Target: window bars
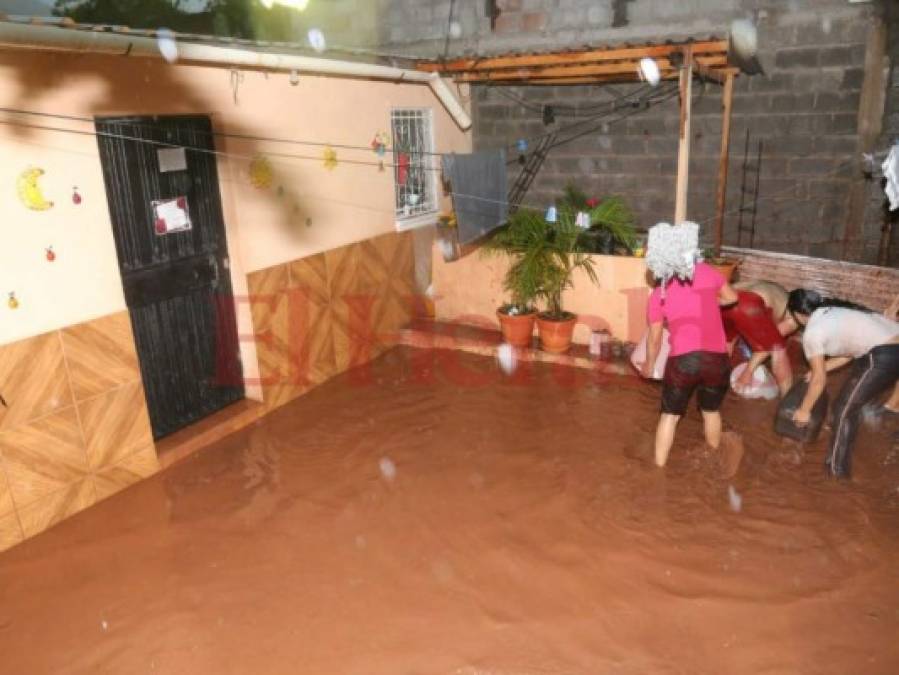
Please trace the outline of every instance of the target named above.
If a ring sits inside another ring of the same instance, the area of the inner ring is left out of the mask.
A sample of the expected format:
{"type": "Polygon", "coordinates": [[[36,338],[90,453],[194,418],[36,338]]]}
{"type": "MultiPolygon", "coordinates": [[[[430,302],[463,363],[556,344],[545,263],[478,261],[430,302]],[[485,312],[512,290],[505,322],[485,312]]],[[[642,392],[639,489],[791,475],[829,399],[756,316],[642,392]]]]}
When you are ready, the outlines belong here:
{"type": "Polygon", "coordinates": [[[391,118],[393,141],[396,217],[401,220],[436,212],[435,173],[433,163],[432,111],[425,109],[394,109],[391,113],[391,118]]]}

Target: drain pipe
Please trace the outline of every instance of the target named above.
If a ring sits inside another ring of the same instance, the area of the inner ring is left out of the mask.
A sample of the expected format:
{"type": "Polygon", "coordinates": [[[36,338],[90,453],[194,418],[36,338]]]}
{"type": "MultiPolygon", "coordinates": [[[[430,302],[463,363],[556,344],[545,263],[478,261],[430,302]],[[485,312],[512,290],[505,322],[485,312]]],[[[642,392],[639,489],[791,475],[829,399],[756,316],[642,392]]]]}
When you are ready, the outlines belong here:
{"type": "MultiPolygon", "coordinates": [[[[186,63],[280,71],[297,71],[301,73],[427,84],[462,131],[469,129],[472,123],[470,116],[438,74],[382,65],[335,60],[283,53],[264,53],[241,48],[178,41],[174,33],[179,63],[186,63]]],[[[149,37],[48,25],[23,24],[0,21],[0,49],[9,47],[36,50],[102,54],[130,57],[162,58],[157,40],[149,37]]]]}

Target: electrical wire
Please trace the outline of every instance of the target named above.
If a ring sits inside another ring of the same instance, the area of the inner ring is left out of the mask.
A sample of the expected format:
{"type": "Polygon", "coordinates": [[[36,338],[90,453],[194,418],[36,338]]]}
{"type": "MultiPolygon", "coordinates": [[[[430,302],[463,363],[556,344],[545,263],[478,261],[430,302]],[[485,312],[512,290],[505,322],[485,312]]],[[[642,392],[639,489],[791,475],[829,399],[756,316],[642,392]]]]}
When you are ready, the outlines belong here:
{"type": "MultiPolygon", "coordinates": [[[[275,137],[269,137],[212,130],[211,132],[200,131],[196,133],[208,134],[216,137],[258,142],[298,145],[323,148],[328,147],[344,150],[355,150],[371,152],[372,148],[368,146],[324,142],[275,137]]],[[[14,108],[0,107],[0,112],[8,114],[39,117],[94,124],[97,120],[93,117],[61,114],[14,108]]],[[[582,120],[549,132],[523,139],[528,142],[538,141],[544,137],[587,122],[588,120],[582,120]]],[[[129,126],[136,128],[143,128],[155,130],[162,129],[161,125],[144,122],[128,122],[129,126]]],[[[417,155],[440,157],[456,153],[417,151],[417,155]]],[[[600,116],[616,112],[614,107],[607,112],[601,113],[589,119],[596,119],[600,116]]],[[[508,144],[505,149],[513,148],[516,144],[508,144]]]]}

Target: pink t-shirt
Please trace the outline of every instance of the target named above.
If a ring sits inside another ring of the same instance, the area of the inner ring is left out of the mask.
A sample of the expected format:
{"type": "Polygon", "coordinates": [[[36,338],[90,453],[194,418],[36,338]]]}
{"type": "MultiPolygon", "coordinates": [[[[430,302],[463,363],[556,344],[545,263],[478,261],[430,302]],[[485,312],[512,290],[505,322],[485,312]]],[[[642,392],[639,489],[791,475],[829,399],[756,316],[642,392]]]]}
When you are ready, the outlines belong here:
{"type": "Polygon", "coordinates": [[[676,279],[668,282],[663,300],[660,287],[655,288],[650,295],[647,316],[649,323],[666,322],[670,335],[670,357],[697,351],[726,353],[726,342],[719,302],[719,292],[726,280],[717,270],[703,262],[696,263],[692,282],[684,282],[676,279]]]}

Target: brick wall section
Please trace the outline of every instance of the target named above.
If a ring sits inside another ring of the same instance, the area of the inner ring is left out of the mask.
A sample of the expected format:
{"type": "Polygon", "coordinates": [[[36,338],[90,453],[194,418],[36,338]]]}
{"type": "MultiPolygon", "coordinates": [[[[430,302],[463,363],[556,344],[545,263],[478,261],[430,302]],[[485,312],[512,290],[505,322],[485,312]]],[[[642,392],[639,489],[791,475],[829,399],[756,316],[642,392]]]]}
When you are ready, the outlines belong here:
{"type": "MultiPolygon", "coordinates": [[[[892,143],[899,141],[899,66],[899,11],[898,3],[887,3],[888,51],[890,69],[886,96],[882,135],[877,147],[877,151],[886,151],[892,143]]],[[[893,233],[887,263],[891,267],[899,267],[899,210],[889,213],[881,182],[874,179],[869,186],[865,225],[865,242],[879,240],[881,231],[886,220],[891,220],[893,233]]]]}
{"type": "MultiPolygon", "coordinates": [[[[503,12],[492,34],[481,3],[456,3],[463,37],[452,44],[451,52],[494,53],[498,52],[726,35],[731,19],[755,15],[759,25],[761,60],[768,75],[738,78],[735,91],[725,242],[738,244],[737,225],[745,138],[748,129],[752,152],[763,142],[755,247],[833,258],[840,257],[849,182],[862,176],[856,154],[858,105],[863,76],[866,35],[882,3],[851,4],[843,0],[691,0],[668,4],[643,0],[499,0],[503,12]]],[[[678,116],[676,99],[605,128],[552,152],[526,201],[543,207],[572,179],[592,193],[625,195],[645,227],[672,218],[678,116]]],[[[476,148],[500,147],[544,132],[539,108],[545,104],[592,106],[632,90],[622,85],[611,87],[524,87],[504,90],[527,101],[527,107],[503,97],[496,88],[476,87],[473,93],[476,148]]],[[[720,134],[720,87],[695,87],[689,218],[702,222],[709,235],[713,216],[720,134]]],[[[442,51],[449,0],[388,0],[386,38],[395,47],[422,54],[442,51]],[[402,17],[401,23],[391,24],[391,17],[402,17]]],[[[867,227],[867,256],[875,256],[878,233],[867,227]]],[[[558,116],[560,125],[574,120],[558,116]]],[[[748,231],[741,242],[748,245],[748,231]]]]}
{"type": "Polygon", "coordinates": [[[899,269],[873,266],[847,262],[816,259],[785,254],[733,248],[726,251],[729,256],[741,260],[737,277],[742,280],[769,280],[779,283],[789,290],[800,287],[815,290],[829,297],[836,297],[862,304],[872,309],[883,310],[891,303],[899,290],[899,269]]]}

